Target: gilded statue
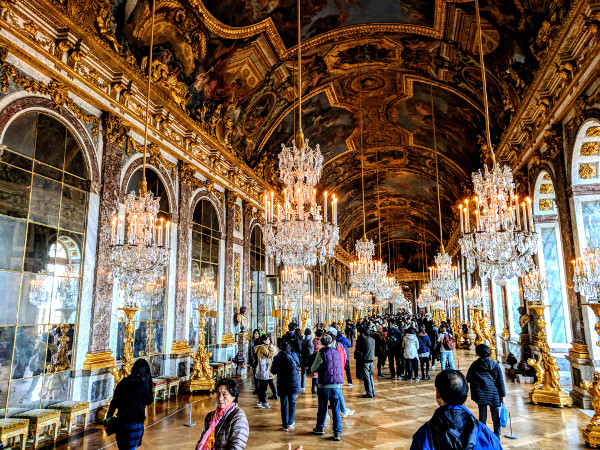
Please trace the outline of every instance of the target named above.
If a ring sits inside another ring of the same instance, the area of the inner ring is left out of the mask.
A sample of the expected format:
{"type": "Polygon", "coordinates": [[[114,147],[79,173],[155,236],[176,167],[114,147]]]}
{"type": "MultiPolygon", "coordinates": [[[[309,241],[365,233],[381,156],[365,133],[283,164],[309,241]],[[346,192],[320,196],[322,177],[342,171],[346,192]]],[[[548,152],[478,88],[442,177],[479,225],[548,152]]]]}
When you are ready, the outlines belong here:
{"type": "Polygon", "coordinates": [[[552,356],[548,356],[546,359],[546,375],[545,388],[551,389],[555,391],[559,391],[561,390],[559,370],[556,358],[552,356]]]}
{"type": "Polygon", "coordinates": [[[206,351],[204,345],[200,342],[199,347],[197,354],[189,353],[189,356],[194,359],[194,364],[191,371],[190,379],[208,379],[212,378],[212,369],[209,364],[209,360],[212,355],[212,352],[206,351]],[[196,356],[204,353],[204,357],[198,357],[196,356]]]}
{"type": "Polygon", "coordinates": [[[534,368],[536,375],[537,382],[534,385],[534,389],[540,389],[544,386],[545,380],[545,371],[543,359],[544,358],[540,357],[536,360],[530,357],[527,361],[528,365],[534,368]]]}
{"type": "Polygon", "coordinates": [[[122,49],[121,45],[117,41],[112,29],[112,23],[114,19],[112,15],[112,2],[109,0],[98,0],[96,4],[96,12],[95,25],[102,38],[106,40],[117,53],[120,53],[122,49]]]}
{"type": "Polygon", "coordinates": [[[68,356],[68,343],[71,339],[66,335],[70,329],[70,324],[63,324],[59,327],[62,334],[59,340],[58,350],[55,363],[52,363],[47,366],[47,372],[50,373],[58,372],[70,369],[71,365],[68,356]]]}
{"type": "Polygon", "coordinates": [[[591,423],[595,425],[600,425],[600,373],[595,372],[592,381],[584,380],[580,381],[580,387],[589,393],[592,398],[592,406],[594,410],[594,414],[591,419],[591,423]]]}

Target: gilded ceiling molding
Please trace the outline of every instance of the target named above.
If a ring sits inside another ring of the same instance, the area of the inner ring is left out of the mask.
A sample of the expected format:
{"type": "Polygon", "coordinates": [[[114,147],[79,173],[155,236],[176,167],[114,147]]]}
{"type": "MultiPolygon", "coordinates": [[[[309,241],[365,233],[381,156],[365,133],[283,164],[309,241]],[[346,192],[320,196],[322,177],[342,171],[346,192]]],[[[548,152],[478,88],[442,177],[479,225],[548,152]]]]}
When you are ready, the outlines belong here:
{"type": "MultiPolygon", "coordinates": [[[[463,3],[473,0],[439,0],[435,2],[434,28],[405,24],[367,24],[342,27],[306,40],[302,44],[302,51],[308,50],[326,43],[355,38],[359,39],[374,34],[404,33],[417,34],[438,39],[443,37],[446,18],[446,8],[448,3],[463,3]]],[[[276,27],[271,18],[265,19],[258,23],[244,27],[234,27],[223,24],[210,13],[201,0],[190,0],[190,4],[200,16],[208,30],[225,39],[239,39],[251,37],[263,32],[267,34],[277,54],[280,59],[287,59],[294,56],[296,52],[296,46],[287,49],[276,27]]]]}
{"type": "MultiPolygon", "coordinates": [[[[114,103],[118,93],[111,94],[111,89],[116,79],[106,81],[104,89],[99,89],[95,84],[95,68],[100,73],[122,73],[120,80],[126,80],[120,102],[131,115],[139,118],[140,123],[144,121],[142,108],[132,100],[131,86],[143,86],[143,76],[136,64],[132,64],[130,56],[124,54],[114,55],[113,50],[103,40],[89,39],[89,31],[97,32],[82,20],[74,21],[67,15],[68,11],[61,6],[53,17],[63,21],[58,25],[69,28],[69,34],[79,39],[83,36],[84,41],[77,45],[76,49],[67,51],[68,56],[67,65],[62,60],[63,54],[54,50],[61,41],[55,42],[51,40],[49,45],[40,45],[40,36],[47,31],[57,29],[57,24],[48,22],[48,16],[42,27],[38,27],[39,35],[36,39],[21,24],[31,19],[19,19],[14,11],[26,17],[34,9],[23,8],[25,1],[11,12],[11,23],[7,23],[0,17],[0,24],[15,36],[11,40],[0,35],[0,45],[4,46],[32,67],[51,78],[55,76],[56,69],[65,70],[69,84],[75,79],[88,86],[89,90],[81,89],[74,84],[70,86],[74,94],[100,110],[122,108],[114,103]],[[44,64],[39,58],[35,58],[26,52],[27,48],[14,45],[19,39],[46,56],[53,62],[53,67],[44,64]],[[89,68],[82,70],[77,66],[89,64],[89,68]],[[87,55],[96,55],[102,59],[97,60],[87,55]],[[86,52],[79,50],[79,45],[85,46],[86,52]]],[[[175,147],[191,153],[201,173],[211,173],[226,180],[229,169],[238,167],[242,174],[236,186],[242,189],[241,195],[259,205],[261,191],[267,187],[267,183],[255,174],[251,169],[240,164],[239,160],[227,151],[225,147],[214,138],[205,132],[185,113],[161,91],[154,91],[153,96],[161,99],[150,107],[154,110],[160,109],[159,104],[173,105],[168,113],[174,126],[171,130],[161,127],[160,131],[153,129],[153,133],[175,147]],[[192,129],[201,142],[192,144],[186,143],[181,133],[190,134],[192,129]],[[212,155],[216,155],[216,160],[211,162],[212,155]]],[[[179,159],[183,156],[166,145],[165,150],[179,159]]],[[[83,111],[72,111],[84,120],[83,111]]],[[[75,106],[70,99],[66,106],[75,106]]],[[[132,123],[132,127],[141,128],[138,124],[132,123]]],[[[138,97],[143,91],[135,90],[138,97]]],[[[103,84],[99,77],[96,81],[103,84]]]]}
{"type": "Polygon", "coordinates": [[[52,79],[48,84],[41,81],[35,81],[21,74],[16,67],[9,63],[3,62],[0,68],[0,90],[6,93],[11,79],[16,86],[23,89],[28,92],[35,94],[47,95],[51,98],[55,105],[55,110],[60,111],[62,107],[66,107],[81,121],[92,125],[92,131],[93,139],[97,140],[99,129],[99,120],[96,116],[86,113],[78,106],[74,102],[68,95],[69,91],[65,85],[60,81],[52,79]]]}
{"type": "Polygon", "coordinates": [[[600,48],[600,30],[597,24],[600,19],[600,1],[579,0],[573,2],[569,11],[562,19],[562,28],[558,36],[546,47],[544,56],[532,82],[527,86],[520,104],[509,125],[505,130],[497,147],[498,159],[511,162],[516,169],[525,163],[525,153],[531,151],[548,125],[550,120],[557,122],[569,112],[568,105],[575,101],[575,115],[568,127],[575,128],[583,115],[585,104],[580,98],[587,88],[586,83],[581,83],[581,77],[587,72],[587,68],[594,64],[600,48]],[[521,145],[521,150],[511,156],[512,148],[521,145]],[[529,130],[523,129],[524,123],[528,124],[529,130]]]}

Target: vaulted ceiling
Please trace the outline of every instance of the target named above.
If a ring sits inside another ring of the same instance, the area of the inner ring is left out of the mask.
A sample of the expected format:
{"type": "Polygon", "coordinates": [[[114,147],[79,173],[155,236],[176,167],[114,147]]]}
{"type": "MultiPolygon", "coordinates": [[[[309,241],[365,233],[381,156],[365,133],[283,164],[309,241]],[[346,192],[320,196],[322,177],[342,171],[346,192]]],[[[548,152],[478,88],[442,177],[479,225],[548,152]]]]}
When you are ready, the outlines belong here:
{"type": "MultiPolygon", "coordinates": [[[[421,243],[426,239],[429,258],[439,247],[433,120],[436,129],[444,239],[448,239],[455,223],[453,208],[470,182],[470,173],[479,168],[482,160],[480,140],[484,129],[483,104],[474,3],[470,1],[424,0],[302,0],[303,132],[312,145],[320,144],[325,160],[320,189],[336,193],[340,200],[341,242],[350,251],[363,233],[361,159],[364,155],[366,233],[377,241],[381,229],[383,259],[413,270],[420,270],[421,243]]],[[[260,176],[278,187],[277,158],[282,143],[290,144],[297,124],[296,0],[157,0],[155,63],[160,70],[156,85],[182,98],[182,107],[260,176]]],[[[509,123],[525,86],[530,82],[569,5],[567,1],[515,0],[480,0],[493,141],[509,123]]],[[[141,64],[149,46],[149,5],[144,1],[116,0],[113,7],[117,38],[141,64]]]]}

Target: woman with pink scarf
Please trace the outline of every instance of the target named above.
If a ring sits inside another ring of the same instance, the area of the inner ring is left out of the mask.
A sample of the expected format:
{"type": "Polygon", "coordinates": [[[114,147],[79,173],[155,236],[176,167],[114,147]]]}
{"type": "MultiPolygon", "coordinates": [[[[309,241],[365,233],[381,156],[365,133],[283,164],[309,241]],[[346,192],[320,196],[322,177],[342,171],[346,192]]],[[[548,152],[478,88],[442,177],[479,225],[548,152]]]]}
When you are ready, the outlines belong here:
{"type": "Polygon", "coordinates": [[[204,427],[199,441],[195,450],[242,450],[246,448],[249,434],[249,426],[247,418],[243,410],[237,404],[237,398],[239,394],[239,388],[235,380],[228,378],[223,378],[217,382],[216,386],[217,406],[216,410],[209,413],[205,418],[204,427]]]}

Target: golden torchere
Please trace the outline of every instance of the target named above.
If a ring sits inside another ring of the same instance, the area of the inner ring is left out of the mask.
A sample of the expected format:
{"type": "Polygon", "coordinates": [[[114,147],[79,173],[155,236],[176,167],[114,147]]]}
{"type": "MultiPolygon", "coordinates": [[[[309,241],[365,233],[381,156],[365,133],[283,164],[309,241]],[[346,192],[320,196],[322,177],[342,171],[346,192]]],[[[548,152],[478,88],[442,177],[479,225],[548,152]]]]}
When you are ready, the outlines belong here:
{"type": "MultiPolygon", "coordinates": [[[[114,381],[113,391],[120,381],[124,378],[130,375],[133,365],[133,344],[134,340],[133,336],[135,329],[133,322],[133,319],[136,313],[142,309],[132,306],[126,306],[118,309],[125,313],[127,320],[125,327],[124,349],[123,350],[122,364],[119,369],[115,366],[111,367],[109,371],[113,375],[115,382],[114,381]]],[[[112,399],[98,412],[98,418],[101,422],[105,420],[112,399]]]]}
{"type": "Polygon", "coordinates": [[[529,308],[534,310],[538,316],[537,325],[539,329],[538,340],[540,350],[540,354],[537,360],[530,358],[526,362],[535,369],[537,379],[532,390],[529,395],[530,401],[534,404],[540,403],[551,404],[561,407],[568,406],[572,406],[573,402],[572,398],[563,390],[560,384],[559,370],[557,365],[556,358],[551,356],[546,335],[546,324],[543,318],[544,311],[550,305],[536,304],[530,304],[529,308]]]}
{"type": "Polygon", "coordinates": [[[189,356],[194,359],[189,381],[184,383],[183,391],[191,393],[198,391],[207,391],[212,392],[214,389],[213,371],[209,364],[209,360],[212,355],[212,353],[206,349],[205,342],[205,334],[206,316],[209,310],[204,308],[197,308],[199,315],[199,326],[198,347],[196,353],[189,353],[189,356]]]}
{"type": "MultiPolygon", "coordinates": [[[[590,446],[594,448],[600,448],[600,373],[595,371],[593,381],[583,380],[580,383],[580,387],[588,392],[592,398],[592,406],[594,410],[594,414],[587,426],[582,431],[584,441],[590,446]]],[[[600,319],[600,303],[596,302],[585,304],[590,307],[594,313],[597,319],[595,330],[598,335],[600,335],[600,322],[597,320],[600,319]]],[[[595,344],[600,346],[600,341],[595,344]]]]}

